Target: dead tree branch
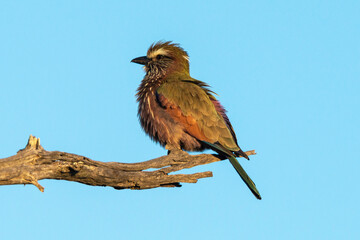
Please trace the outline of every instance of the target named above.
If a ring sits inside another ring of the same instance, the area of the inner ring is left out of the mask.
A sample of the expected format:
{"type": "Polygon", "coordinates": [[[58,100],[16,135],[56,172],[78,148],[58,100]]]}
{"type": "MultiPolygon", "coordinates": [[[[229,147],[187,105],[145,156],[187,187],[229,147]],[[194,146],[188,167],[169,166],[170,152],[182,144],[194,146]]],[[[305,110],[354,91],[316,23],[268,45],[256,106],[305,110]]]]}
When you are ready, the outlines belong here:
{"type": "MultiPolygon", "coordinates": [[[[108,186],[118,189],[147,189],[161,187],[179,187],[181,183],[196,183],[199,178],[213,177],[210,171],[191,174],[169,174],[180,170],[223,160],[220,156],[208,154],[190,155],[184,151],[173,152],[168,155],[164,156],[144,162],[134,163],[105,162],[95,161],[83,156],[64,152],[54,151],[46,151],[40,144],[40,139],[32,136],[31,135],[25,148],[18,151],[16,155],[6,158],[0,159],[0,185],[29,184],[35,185],[42,193],[44,189],[37,181],[45,179],[52,179],[72,181],[94,186],[108,186]],[[158,169],[153,171],[146,169],[158,169]]],[[[248,155],[255,155],[255,150],[245,152],[248,155]]]]}

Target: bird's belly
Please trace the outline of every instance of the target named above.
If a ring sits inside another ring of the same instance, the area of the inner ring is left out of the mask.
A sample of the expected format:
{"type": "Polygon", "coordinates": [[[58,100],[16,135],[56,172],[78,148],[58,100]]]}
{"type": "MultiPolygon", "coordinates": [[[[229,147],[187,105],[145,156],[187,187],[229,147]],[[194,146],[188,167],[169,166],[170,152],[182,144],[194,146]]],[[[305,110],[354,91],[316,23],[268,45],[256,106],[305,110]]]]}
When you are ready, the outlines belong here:
{"type": "Polygon", "coordinates": [[[157,103],[154,96],[148,96],[145,101],[139,102],[139,109],[138,113],[141,125],[144,130],[150,137],[153,140],[160,143],[163,146],[167,145],[167,147],[181,149],[188,151],[196,151],[203,150],[204,146],[195,138],[187,133],[181,123],[179,122],[166,112],[166,110],[157,103]]]}

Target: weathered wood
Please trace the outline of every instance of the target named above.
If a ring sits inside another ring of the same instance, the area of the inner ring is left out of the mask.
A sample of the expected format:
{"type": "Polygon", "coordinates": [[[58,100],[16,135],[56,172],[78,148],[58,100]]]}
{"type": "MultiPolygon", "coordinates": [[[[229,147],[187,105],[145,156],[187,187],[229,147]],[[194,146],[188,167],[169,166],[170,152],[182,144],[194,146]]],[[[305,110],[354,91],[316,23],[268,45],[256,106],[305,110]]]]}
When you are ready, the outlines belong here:
{"type": "MultiPolygon", "coordinates": [[[[196,183],[200,178],[213,177],[210,171],[191,174],[177,174],[169,175],[169,173],[222,160],[220,156],[208,154],[191,155],[182,151],[170,152],[170,154],[144,162],[134,163],[105,162],[95,161],[83,156],[64,152],[54,151],[46,151],[40,144],[40,139],[32,136],[31,135],[25,148],[18,151],[16,155],[6,158],[0,159],[0,185],[29,184],[35,185],[42,193],[44,189],[37,181],[45,179],[52,179],[72,181],[94,186],[108,186],[118,189],[147,189],[161,187],[181,187],[180,183],[196,183]],[[158,169],[152,171],[146,169],[158,169]]],[[[248,155],[255,155],[255,150],[245,152],[248,155]]]]}

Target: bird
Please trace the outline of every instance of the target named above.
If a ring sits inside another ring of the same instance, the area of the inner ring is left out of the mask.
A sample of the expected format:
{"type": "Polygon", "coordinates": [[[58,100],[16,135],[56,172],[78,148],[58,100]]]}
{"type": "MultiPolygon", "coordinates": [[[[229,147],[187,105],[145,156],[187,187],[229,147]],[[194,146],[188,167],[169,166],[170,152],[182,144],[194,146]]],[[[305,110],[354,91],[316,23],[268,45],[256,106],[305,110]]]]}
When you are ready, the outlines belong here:
{"type": "Polygon", "coordinates": [[[138,105],[138,115],[142,128],[151,138],[169,151],[202,151],[206,149],[212,149],[220,155],[228,159],[247,186],[257,199],[261,199],[261,196],[254,183],[242,167],[236,158],[243,157],[250,160],[246,153],[242,151],[238,144],[236,135],[228,117],[225,109],[215,97],[216,93],[210,90],[210,86],[206,83],[191,77],[189,69],[189,55],[180,45],[171,41],[159,41],[152,44],[148,50],[146,56],[138,57],[131,60],[131,62],[143,65],[145,71],[145,75],[138,88],[136,94],[138,105]]]}

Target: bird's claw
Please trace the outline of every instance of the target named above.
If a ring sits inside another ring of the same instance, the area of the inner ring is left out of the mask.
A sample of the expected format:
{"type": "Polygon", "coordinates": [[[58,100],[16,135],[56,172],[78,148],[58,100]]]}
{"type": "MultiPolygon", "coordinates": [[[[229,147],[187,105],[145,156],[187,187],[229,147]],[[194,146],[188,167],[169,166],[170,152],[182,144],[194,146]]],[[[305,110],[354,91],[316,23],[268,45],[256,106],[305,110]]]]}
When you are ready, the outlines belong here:
{"type": "Polygon", "coordinates": [[[180,149],[174,148],[170,149],[168,149],[168,155],[184,156],[190,155],[188,153],[180,149]]]}

